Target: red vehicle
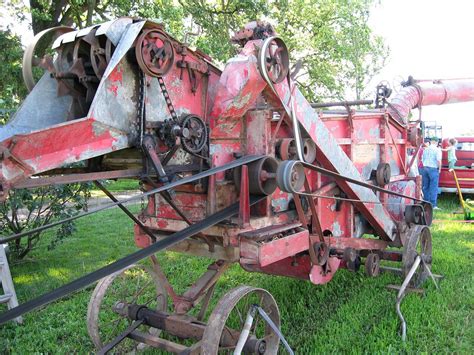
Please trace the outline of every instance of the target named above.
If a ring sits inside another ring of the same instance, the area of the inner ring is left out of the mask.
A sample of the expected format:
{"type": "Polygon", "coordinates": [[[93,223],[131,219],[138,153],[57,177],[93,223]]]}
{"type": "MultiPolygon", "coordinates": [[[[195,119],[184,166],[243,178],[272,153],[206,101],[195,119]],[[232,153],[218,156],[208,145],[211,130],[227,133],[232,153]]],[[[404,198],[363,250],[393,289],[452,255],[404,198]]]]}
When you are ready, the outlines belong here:
{"type": "MultiPolygon", "coordinates": [[[[456,137],[457,142],[456,147],[456,153],[457,161],[455,167],[455,169],[460,185],[462,193],[474,193],[474,137],[470,137],[456,137]]],[[[456,183],[453,174],[449,171],[448,167],[447,152],[443,152],[442,159],[442,168],[440,176],[439,185],[442,192],[456,192],[456,183]]],[[[442,147],[446,149],[449,145],[448,141],[449,137],[442,140],[442,147]]]]}

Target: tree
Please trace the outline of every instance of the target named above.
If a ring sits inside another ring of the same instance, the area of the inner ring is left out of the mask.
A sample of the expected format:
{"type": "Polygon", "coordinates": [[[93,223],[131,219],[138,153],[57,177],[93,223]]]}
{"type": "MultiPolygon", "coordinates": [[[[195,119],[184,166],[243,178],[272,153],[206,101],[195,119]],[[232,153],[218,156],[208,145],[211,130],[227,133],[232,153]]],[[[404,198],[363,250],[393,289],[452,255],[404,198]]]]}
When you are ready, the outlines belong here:
{"type": "Polygon", "coordinates": [[[26,89],[21,78],[21,66],[23,51],[21,44],[20,39],[16,36],[8,29],[4,30],[0,30],[0,48],[3,48],[0,52],[0,124],[5,123],[8,119],[13,110],[17,107],[22,98],[26,95],[26,89]]]}
{"type": "MultiPolygon", "coordinates": [[[[55,220],[68,218],[87,206],[87,201],[90,196],[90,184],[73,184],[58,186],[51,186],[38,188],[33,190],[23,189],[9,191],[8,199],[4,202],[0,203],[0,221],[1,235],[6,236],[12,234],[16,234],[43,226],[55,220]]],[[[15,257],[20,259],[25,257],[32,250],[33,250],[40,240],[41,233],[39,232],[28,236],[10,243],[11,249],[15,257]]],[[[61,225],[57,230],[47,249],[52,249],[65,238],[71,235],[74,230],[74,225],[72,221],[61,225]]]]}
{"type": "MultiPolygon", "coordinates": [[[[287,44],[292,61],[303,60],[304,68],[298,78],[299,85],[310,100],[325,98],[361,98],[365,96],[365,87],[372,77],[381,70],[389,51],[379,36],[374,35],[367,23],[374,0],[267,0],[178,0],[177,4],[174,0],[136,1],[114,0],[103,1],[99,0],[50,1],[36,0],[29,3],[32,17],[32,28],[35,33],[43,29],[61,24],[83,27],[97,20],[106,20],[120,16],[135,16],[154,19],[163,22],[167,30],[177,38],[183,40],[185,30],[183,25],[191,20],[200,26],[203,32],[191,42],[222,64],[236,53],[236,49],[230,43],[229,38],[234,31],[238,30],[246,23],[256,19],[269,18],[287,44]]],[[[23,16],[24,10],[18,4],[21,0],[14,0],[10,8],[19,16],[23,16]]]]}
{"type": "Polygon", "coordinates": [[[250,1],[240,0],[206,1],[178,0],[185,12],[192,15],[193,20],[203,28],[203,33],[195,43],[206,52],[218,60],[223,61],[234,55],[235,50],[229,43],[230,34],[248,22],[263,17],[268,17],[289,48],[292,61],[302,60],[304,68],[298,78],[299,85],[310,100],[335,97],[341,99],[348,93],[358,99],[364,96],[365,87],[372,77],[383,67],[388,51],[380,37],[374,35],[367,23],[373,0],[320,0],[316,1],[298,0],[250,1]]]}

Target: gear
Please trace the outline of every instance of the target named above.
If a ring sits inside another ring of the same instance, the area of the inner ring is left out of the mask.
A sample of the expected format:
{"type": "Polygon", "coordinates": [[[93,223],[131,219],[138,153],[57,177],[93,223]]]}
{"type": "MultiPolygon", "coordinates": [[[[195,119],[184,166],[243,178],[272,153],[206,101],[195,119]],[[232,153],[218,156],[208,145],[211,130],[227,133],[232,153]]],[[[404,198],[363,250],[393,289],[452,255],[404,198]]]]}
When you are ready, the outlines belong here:
{"type": "Polygon", "coordinates": [[[202,119],[199,116],[190,114],[185,116],[182,120],[181,129],[181,143],[184,149],[188,152],[192,154],[199,153],[203,149],[206,144],[208,140],[208,130],[206,125],[202,119]]]}

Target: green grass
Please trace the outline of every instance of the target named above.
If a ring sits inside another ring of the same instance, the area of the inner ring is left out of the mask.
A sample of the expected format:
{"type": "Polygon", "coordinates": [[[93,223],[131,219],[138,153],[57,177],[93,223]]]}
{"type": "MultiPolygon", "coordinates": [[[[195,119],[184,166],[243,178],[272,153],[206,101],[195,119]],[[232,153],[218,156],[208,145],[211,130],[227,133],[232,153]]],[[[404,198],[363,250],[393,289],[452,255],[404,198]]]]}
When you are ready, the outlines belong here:
{"type": "MultiPolygon", "coordinates": [[[[274,295],[280,309],[282,321],[282,331],[297,354],[338,353],[474,353],[474,282],[473,278],[474,242],[474,225],[442,222],[433,226],[433,272],[446,276],[437,292],[431,283],[425,283],[426,297],[409,294],[401,306],[408,323],[408,340],[403,344],[398,333],[399,322],[395,312],[395,292],[386,290],[386,284],[401,284],[400,278],[386,273],[377,278],[367,278],[361,270],[356,274],[343,270],[339,271],[328,285],[316,286],[310,283],[287,278],[247,273],[235,264],[220,280],[212,303],[233,287],[243,284],[255,285],[266,289],[274,295]]],[[[132,222],[119,211],[113,210],[94,215],[79,221],[77,232],[53,251],[47,252],[45,243],[31,254],[31,258],[11,267],[20,302],[24,302],[109,263],[135,250],[133,239],[132,222]]],[[[12,323],[0,327],[0,353],[83,353],[95,351],[86,331],[85,317],[89,298],[94,285],[87,289],[26,315],[24,325],[18,326],[12,323]]],[[[172,253],[159,255],[166,273],[180,292],[207,268],[209,260],[172,253]]],[[[453,197],[440,199],[441,211],[435,214],[436,219],[461,219],[463,215],[453,215],[449,213],[459,207],[457,200],[453,197]]]]}
{"type": "MultiPolygon", "coordinates": [[[[114,194],[123,192],[132,191],[140,190],[139,181],[135,179],[118,179],[116,180],[103,180],[103,184],[108,190],[114,194]]],[[[91,197],[95,198],[96,197],[104,197],[106,196],[103,191],[98,188],[94,185],[91,191],[91,197]]]]}

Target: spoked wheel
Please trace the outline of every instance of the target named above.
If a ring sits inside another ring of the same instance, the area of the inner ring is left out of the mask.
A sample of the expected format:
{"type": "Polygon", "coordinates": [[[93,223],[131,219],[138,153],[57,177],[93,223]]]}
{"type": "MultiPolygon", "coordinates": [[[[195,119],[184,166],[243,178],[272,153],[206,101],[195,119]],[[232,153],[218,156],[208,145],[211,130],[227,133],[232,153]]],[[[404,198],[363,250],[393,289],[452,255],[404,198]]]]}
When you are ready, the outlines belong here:
{"type": "MultiPolygon", "coordinates": [[[[122,302],[133,304],[145,305],[150,308],[161,311],[165,311],[167,306],[167,295],[165,290],[160,283],[157,275],[152,269],[139,265],[132,265],[122,270],[100,280],[93,292],[89,303],[87,315],[87,324],[88,332],[96,348],[100,349],[110,342],[118,335],[122,333],[132,322],[129,318],[125,317],[114,311],[114,307],[122,302]]],[[[145,345],[128,338],[126,338],[114,348],[114,352],[121,353],[125,353],[132,352],[136,350],[143,349],[145,345]]],[[[154,335],[159,335],[159,330],[142,325],[137,330],[154,335]]]]}
{"type": "Polygon", "coordinates": [[[269,80],[274,83],[278,83],[282,81],[287,77],[289,69],[289,56],[287,46],[280,37],[269,37],[264,42],[259,52],[259,56],[258,65],[261,73],[264,78],[269,80]]]}
{"type": "MultiPolygon", "coordinates": [[[[420,255],[427,266],[431,268],[432,258],[432,239],[430,229],[425,226],[417,225],[409,229],[403,252],[402,260],[404,276],[406,277],[414,263],[417,256],[420,255]]],[[[429,275],[422,263],[414,275],[410,283],[414,287],[418,287],[426,280],[429,275]]]]}
{"type": "MultiPolygon", "coordinates": [[[[276,302],[270,293],[263,289],[246,286],[240,286],[232,290],[221,298],[209,319],[202,338],[201,353],[210,355],[221,354],[232,354],[238,341],[248,313],[253,305],[258,305],[265,311],[278,328],[280,325],[280,315],[276,302]]],[[[251,353],[262,354],[277,354],[279,343],[279,339],[277,335],[265,321],[260,316],[257,311],[254,318],[247,341],[243,350],[245,354],[251,353]]]]}
{"type": "Polygon", "coordinates": [[[138,63],[143,72],[148,75],[153,77],[160,76],[164,76],[171,68],[174,62],[174,53],[173,44],[166,34],[157,29],[146,29],[138,38],[136,42],[135,52],[138,63]]]}

